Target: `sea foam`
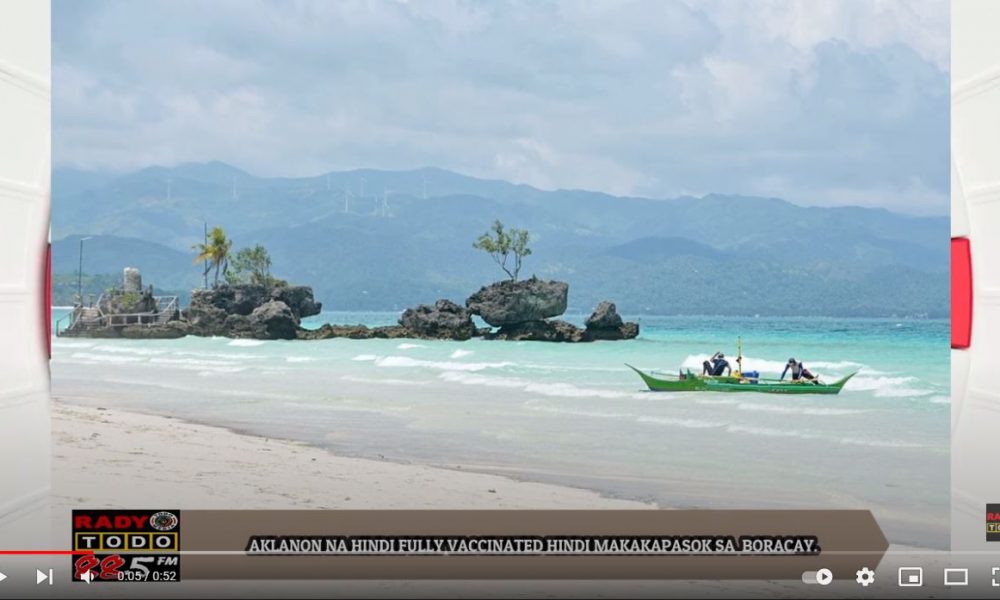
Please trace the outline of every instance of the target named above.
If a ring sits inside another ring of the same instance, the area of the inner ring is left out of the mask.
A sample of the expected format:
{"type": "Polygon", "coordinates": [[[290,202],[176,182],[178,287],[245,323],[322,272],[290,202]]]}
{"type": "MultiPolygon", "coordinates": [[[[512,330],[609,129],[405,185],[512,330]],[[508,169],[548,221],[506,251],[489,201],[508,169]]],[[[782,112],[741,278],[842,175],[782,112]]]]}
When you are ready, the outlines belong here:
{"type": "Polygon", "coordinates": [[[802,406],[794,405],[779,405],[760,403],[743,402],[738,404],[737,408],[741,410],[766,412],[778,414],[795,415],[822,416],[841,416],[861,414],[871,411],[863,409],[846,409],[802,406]]]}
{"type": "Polygon", "coordinates": [[[505,361],[499,362],[488,362],[466,363],[443,361],[434,361],[415,359],[410,357],[398,356],[388,356],[378,358],[374,361],[378,367],[422,367],[448,371],[478,371],[493,368],[513,367],[514,363],[505,361]]]}
{"type": "Polygon", "coordinates": [[[479,374],[456,372],[445,372],[438,376],[442,380],[461,384],[502,388],[521,389],[527,392],[547,396],[569,398],[590,398],[621,399],[633,397],[634,393],[581,387],[567,383],[552,383],[534,382],[514,377],[498,377],[479,374]]]}
{"type": "Polygon", "coordinates": [[[723,428],[726,424],[721,422],[709,421],[694,419],[644,416],[638,418],[637,422],[641,423],[661,425],[674,426],[693,429],[723,428]]]}
{"type": "Polygon", "coordinates": [[[131,363],[142,362],[146,360],[144,357],[138,356],[119,355],[88,352],[76,352],[71,355],[71,358],[97,362],[114,363],[131,363]]]}
{"type": "Polygon", "coordinates": [[[254,347],[262,345],[267,342],[263,340],[243,339],[234,339],[230,341],[226,344],[230,346],[241,347],[254,347]]]}
{"type": "Polygon", "coordinates": [[[901,398],[926,396],[933,394],[932,390],[918,388],[912,386],[919,381],[916,377],[908,376],[881,376],[873,377],[860,375],[853,378],[845,389],[853,392],[862,391],[874,392],[874,397],[887,398],[901,398]]]}

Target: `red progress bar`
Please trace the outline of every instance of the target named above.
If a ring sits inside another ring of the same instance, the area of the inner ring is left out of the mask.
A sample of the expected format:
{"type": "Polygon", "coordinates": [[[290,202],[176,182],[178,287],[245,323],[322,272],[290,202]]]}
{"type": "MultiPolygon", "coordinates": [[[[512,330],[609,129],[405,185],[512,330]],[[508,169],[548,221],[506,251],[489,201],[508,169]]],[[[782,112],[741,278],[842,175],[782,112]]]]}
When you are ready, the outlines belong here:
{"type": "Polygon", "coordinates": [[[0,550],[0,555],[87,555],[94,554],[94,550],[0,550]]]}

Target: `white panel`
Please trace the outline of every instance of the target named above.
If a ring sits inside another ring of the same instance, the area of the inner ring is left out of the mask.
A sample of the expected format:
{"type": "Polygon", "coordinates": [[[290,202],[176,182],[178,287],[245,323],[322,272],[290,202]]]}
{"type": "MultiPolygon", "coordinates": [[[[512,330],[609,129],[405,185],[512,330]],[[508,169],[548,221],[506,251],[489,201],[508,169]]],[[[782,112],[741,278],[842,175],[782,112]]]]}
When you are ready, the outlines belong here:
{"type": "Polygon", "coordinates": [[[974,95],[954,104],[952,111],[952,146],[953,158],[960,173],[964,195],[968,198],[974,196],[991,187],[1000,185],[1000,109],[1000,86],[974,95]]]}
{"type": "MultiPolygon", "coordinates": [[[[21,301],[11,301],[0,294],[0,331],[4,332],[0,346],[0,363],[2,363],[2,381],[0,381],[0,405],[4,397],[11,392],[21,392],[27,390],[48,390],[48,374],[45,357],[46,353],[44,335],[39,307],[32,303],[21,301]]],[[[0,427],[0,439],[6,441],[6,427],[0,427]]]]}
{"type": "Polygon", "coordinates": [[[0,179],[10,181],[41,189],[43,178],[48,178],[48,174],[44,171],[49,144],[48,134],[49,122],[49,113],[48,100],[12,83],[0,80],[0,141],[0,179]],[[17,139],[17,143],[10,142],[17,139]]]}
{"type": "Polygon", "coordinates": [[[953,436],[961,417],[961,410],[963,406],[962,399],[965,398],[968,386],[968,377],[970,369],[970,361],[971,353],[966,350],[951,350],[951,396],[952,400],[951,407],[952,422],[951,429],[953,436]]]}
{"type": "Polygon", "coordinates": [[[0,397],[0,419],[5,423],[15,423],[17,427],[5,427],[3,442],[4,452],[0,453],[0,481],[3,485],[3,495],[0,499],[0,512],[17,510],[32,498],[36,503],[39,496],[48,492],[50,477],[51,422],[48,408],[48,399],[46,391],[15,397],[0,397]]]}
{"type": "Polygon", "coordinates": [[[7,291],[17,291],[26,292],[28,283],[28,271],[27,267],[28,253],[28,236],[37,233],[37,228],[29,226],[29,215],[32,209],[38,210],[26,202],[16,199],[4,198],[2,189],[0,189],[0,206],[3,212],[3,219],[0,219],[0,239],[4,239],[6,247],[4,260],[0,261],[0,292],[7,291]]]}
{"type": "Polygon", "coordinates": [[[995,0],[957,0],[952,3],[952,15],[953,34],[951,38],[952,45],[951,50],[952,82],[959,87],[969,80],[1000,66],[1000,46],[997,42],[998,31],[996,26],[1000,21],[1000,3],[995,0]]]}
{"type": "Polygon", "coordinates": [[[969,352],[969,366],[966,384],[968,389],[990,390],[996,388],[997,358],[1000,354],[1000,337],[996,333],[1000,328],[1000,294],[993,294],[986,296],[978,294],[974,307],[974,312],[971,350],[969,352]]]}
{"type": "Polygon", "coordinates": [[[10,65],[34,77],[47,82],[50,76],[51,68],[49,36],[50,26],[50,2],[43,0],[0,0],[0,62],[10,65]]]}
{"type": "Polygon", "coordinates": [[[952,158],[951,165],[951,237],[963,237],[969,235],[969,225],[966,207],[966,200],[961,179],[956,167],[955,160],[952,158]]]}
{"type": "MultiPolygon", "coordinates": [[[[968,202],[970,248],[972,256],[972,271],[975,294],[991,290],[1000,290],[1000,269],[998,263],[1000,256],[1000,195],[968,202]]],[[[999,330],[995,330],[986,334],[998,337],[999,330]]],[[[974,320],[974,326],[979,324],[977,314],[974,320]]],[[[997,113],[1000,113],[1000,105],[998,105],[997,113]]],[[[1000,160],[1000,153],[997,153],[998,160],[1000,160]]],[[[977,302],[975,308],[979,308],[977,302]]]]}
{"type": "Polygon", "coordinates": [[[984,522],[985,504],[1000,499],[1000,480],[990,475],[995,469],[995,458],[1000,455],[1000,439],[996,434],[1000,421],[1000,395],[996,391],[997,358],[1000,354],[1000,42],[1000,3],[992,0],[956,0],[952,5],[952,207],[953,235],[968,235],[972,252],[974,293],[972,344],[970,351],[952,351],[952,550],[995,550],[985,539],[984,522]]]}
{"type": "Polygon", "coordinates": [[[0,548],[36,547],[46,541],[51,463],[51,439],[48,400],[48,374],[42,308],[42,271],[47,234],[50,134],[50,3],[46,0],[0,0],[0,258],[0,370],[0,528],[0,548]]]}

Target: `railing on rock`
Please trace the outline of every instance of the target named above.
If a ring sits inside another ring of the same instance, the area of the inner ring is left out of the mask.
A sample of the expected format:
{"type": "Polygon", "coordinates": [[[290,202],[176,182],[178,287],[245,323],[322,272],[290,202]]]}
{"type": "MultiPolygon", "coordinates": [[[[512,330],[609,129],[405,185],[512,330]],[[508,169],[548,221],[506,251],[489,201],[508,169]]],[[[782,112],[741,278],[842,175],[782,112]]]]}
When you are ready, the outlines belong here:
{"type": "Polygon", "coordinates": [[[154,296],[156,307],[155,311],[145,312],[113,314],[107,315],[101,309],[103,294],[94,307],[75,306],[71,312],[56,321],[56,335],[76,335],[89,330],[113,327],[123,327],[127,325],[151,326],[165,324],[176,319],[178,315],[179,302],[177,296],[154,296]],[[65,319],[69,322],[63,330],[60,326],[65,319]]]}

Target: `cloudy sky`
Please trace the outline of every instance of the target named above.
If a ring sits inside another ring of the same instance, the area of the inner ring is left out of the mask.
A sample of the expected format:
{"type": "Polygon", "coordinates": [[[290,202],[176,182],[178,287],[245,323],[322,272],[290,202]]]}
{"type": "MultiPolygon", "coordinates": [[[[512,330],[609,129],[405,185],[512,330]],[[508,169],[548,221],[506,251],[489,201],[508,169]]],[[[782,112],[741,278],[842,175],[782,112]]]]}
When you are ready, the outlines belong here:
{"type": "Polygon", "coordinates": [[[949,7],[945,0],[659,1],[642,2],[401,0],[369,1],[127,1],[55,0],[53,10],[54,160],[57,166],[119,171],[154,165],[220,159],[260,175],[300,176],[361,167],[404,169],[432,166],[546,188],[579,188],[653,197],[719,192],[783,197],[799,204],[880,206],[914,214],[947,214],[949,137],[949,7]]]}

